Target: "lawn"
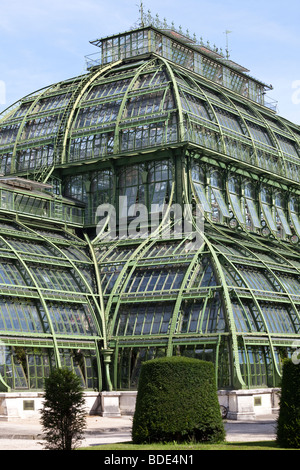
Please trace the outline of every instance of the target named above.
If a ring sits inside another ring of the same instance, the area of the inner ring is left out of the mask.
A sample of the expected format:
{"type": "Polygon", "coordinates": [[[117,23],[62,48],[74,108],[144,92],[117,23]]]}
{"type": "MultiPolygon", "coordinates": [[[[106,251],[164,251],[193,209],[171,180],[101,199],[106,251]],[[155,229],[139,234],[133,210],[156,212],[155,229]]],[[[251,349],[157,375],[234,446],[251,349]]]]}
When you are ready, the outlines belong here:
{"type": "Polygon", "coordinates": [[[93,450],[122,452],[139,451],[150,451],[154,452],[161,451],[179,452],[185,451],[187,452],[205,450],[228,450],[232,451],[237,450],[248,450],[246,451],[255,450],[288,450],[280,448],[276,445],[276,441],[258,441],[254,442],[226,442],[218,444],[187,443],[185,444],[170,443],[152,444],[136,445],[129,442],[94,446],[80,448],[80,450],[93,450]]]}

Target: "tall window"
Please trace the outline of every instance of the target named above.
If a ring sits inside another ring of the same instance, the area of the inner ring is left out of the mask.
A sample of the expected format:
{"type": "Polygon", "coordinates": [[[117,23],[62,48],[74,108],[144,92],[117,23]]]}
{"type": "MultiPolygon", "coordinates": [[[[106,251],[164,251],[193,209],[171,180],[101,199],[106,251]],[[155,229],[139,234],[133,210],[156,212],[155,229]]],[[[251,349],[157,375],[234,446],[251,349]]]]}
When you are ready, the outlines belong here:
{"type": "Polygon", "coordinates": [[[278,231],[278,235],[282,238],[284,238],[289,235],[292,235],[291,228],[290,228],[286,214],[285,207],[285,203],[284,198],[282,194],[278,192],[275,196],[275,207],[276,211],[275,215],[276,219],[276,223],[278,231]]]}
{"type": "Polygon", "coordinates": [[[261,223],[258,215],[257,208],[256,200],[255,187],[253,183],[246,181],[244,185],[244,196],[245,200],[244,209],[245,220],[247,229],[251,231],[254,231],[261,228],[261,223]]]}
{"type": "Polygon", "coordinates": [[[82,202],[86,204],[86,222],[93,223],[96,221],[95,215],[96,216],[97,207],[104,203],[113,203],[113,175],[112,170],[107,169],[90,173],[86,173],[67,177],[65,180],[64,194],[65,196],[82,202]],[[91,204],[88,204],[89,200],[91,204]]]}
{"type": "Polygon", "coordinates": [[[212,212],[211,216],[213,221],[218,222],[223,222],[224,218],[229,218],[230,214],[226,203],[225,202],[223,194],[222,179],[221,174],[216,170],[212,170],[210,174],[210,200],[212,212]]]}
{"type": "Polygon", "coordinates": [[[137,204],[142,204],[146,206],[149,211],[157,211],[162,204],[166,203],[169,199],[171,187],[172,176],[170,164],[167,160],[153,164],[143,164],[135,165],[122,169],[119,176],[119,197],[122,196],[126,198],[119,199],[119,217],[135,216],[137,208],[137,204]]]}
{"type": "Polygon", "coordinates": [[[145,188],[143,182],[143,175],[145,179],[145,167],[145,164],[136,165],[122,169],[119,178],[119,218],[125,218],[135,212],[136,204],[145,204],[145,188]]]}
{"type": "Polygon", "coordinates": [[[274,220],[272,208],[272,194],[269,188],[265,187],[262,187],[260,195],[261,198],[262,216],[265,222],[268,227],[273,233],[277,233],[277,228],[274,220]]]}
{"type": "Polygon", "coordinates": [[[299,205],[298,201],[296,197],[292,196],[290,199],[289,204],[289,211],[292,225],[297,235],[300,236],[300,231],[299,212],[299,205]]]}
{"type": "Polygon", "coordinates": [[[155,164],[149,168],[148,187],[148,194],[149,206],[153,212],[155,210],[155,206],[160,205],[166,202],[170,196],[171,184],[172,175],[170,166],[168,162],[160,162],[155,164]]]}
{"type": "Polygon", "coordinates": [[[113,175],[111,170],[107,169],[108,170],[97,171],[92,174],[90,190],[91,192],[91,208],[92,212],[95,211],[100,204],[108,203],[112,203],[113,193],[113,175]]]}
{"type": "Polygon", "coordinates": [[[79,174],[81,175],[71,176],[66,178],[65,182],[64,195],[73,199],[75,199],[82,202],[87,203],[86,183],[88,175],[86,174],[79,174]]]}
{"type": "Polygon", "coordinates": [[[206,178],[204,170],[200,163],[194,160],[192,163],[192,167],[191,174],[194,188],[196,193],[197,201],[202,207],[203,211],[211,214],[212,210],[207,198],[206,189],[206,178]]]}
{"type": "Polygon", "coordinates": [[[241,205],[240,188],[239,179],[234,176],[230,176],[228,182],[229,195],[231,208],[233,215],[242,226],[245,225],[245,219],[241,209],[241,205]]]}

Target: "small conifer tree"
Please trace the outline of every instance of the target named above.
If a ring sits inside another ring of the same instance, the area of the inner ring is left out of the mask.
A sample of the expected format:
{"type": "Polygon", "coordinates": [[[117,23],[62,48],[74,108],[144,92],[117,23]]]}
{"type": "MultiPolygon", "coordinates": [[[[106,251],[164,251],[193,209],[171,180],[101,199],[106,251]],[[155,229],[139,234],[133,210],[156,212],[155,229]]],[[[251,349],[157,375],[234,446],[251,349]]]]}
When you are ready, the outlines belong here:
{"type": "Polygon", "coordinates": [[[44,431],[43,436],[46,442],[45,448],[49,450],[74,450],[78,445],[83,436],[85,424],[85,420],[86,412],[84,408],[84,401],[83,390],[79,378],[69,369],[64,368],[62,369],[54,369],[45,380],[45,390],[43,407],[41,411],[41,421],[44,431]]]}

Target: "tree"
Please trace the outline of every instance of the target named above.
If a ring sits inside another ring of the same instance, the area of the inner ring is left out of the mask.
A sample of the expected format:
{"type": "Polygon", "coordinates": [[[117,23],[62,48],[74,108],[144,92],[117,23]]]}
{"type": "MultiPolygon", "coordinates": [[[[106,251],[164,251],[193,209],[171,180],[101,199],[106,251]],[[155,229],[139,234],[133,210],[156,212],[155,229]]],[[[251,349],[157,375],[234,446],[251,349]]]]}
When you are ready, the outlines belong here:
{"type": "Polygon", "coordinates": [[[135,413],[133,418],[132,437],[134,443],[163,442],[175,441],[180,442],[191,440],[202,442],[219,442],[224,440],[225,436],[218,400],[215,379],[214,367],[212,363],[185,357],[165,357],[158,359],[154,359],[143,363],[139,381],[135,413]]]}
{"type": "Polygon", "coordinates": [[[82,438],[84,433],[86,412],[84,408],[84,401],[83,390],[79,378],[69,369],[64,368],[62,369],[54,369],[45,380],[45,390],[43,406],[41,413],[41,422],[43,427],[46,444],[45,448],[49,450],[74,450],[82,438]]]}
{"type": "Polygon", "coordinates": [[[277,424],[277,442],[281,447],[290,448],[300,448],[300,365],[287,358],[283,363],[283,367],[280,402],[280,409],[277,424]]]}

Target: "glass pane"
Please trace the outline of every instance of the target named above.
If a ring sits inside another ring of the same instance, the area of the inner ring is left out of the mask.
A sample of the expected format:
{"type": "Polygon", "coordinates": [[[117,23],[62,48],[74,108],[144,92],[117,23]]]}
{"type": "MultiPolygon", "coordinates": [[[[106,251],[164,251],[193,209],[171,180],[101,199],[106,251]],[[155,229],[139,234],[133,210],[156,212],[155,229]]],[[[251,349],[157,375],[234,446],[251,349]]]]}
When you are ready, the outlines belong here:
{"type": "Polygon", "coordinates": [[[265,204],[262,204],[263,212],[266,218],[270,228],[272,231],[277,232],[277,228],[274,222],[272,215],[271,210],[269,206],[265,204]]]}
{"type": "Polygon", "coordinates": [[[226,206],[221,193],[219,189],[215,188],[212,188],[216,199],[220,209],[224,217],[230,217],[229,210],[228,212],[227,206],[226,206]]]}
{"type": "Polygon", "coordinates": [[[257,228],[260,228],[261,226],[256,210],[254,202],[250,199],[248,199],[246,198],[247,205],[249,210],[253,225],[257,228]]]}
{"type": "Polygon", "coordinates": [[[211,212],[211,209],[206,198],[205,191],[204,193],[204,189],[199,183],[195,183],[195,182],[193,183],[197,193],[200,203],[202,206],[205,212],[211,212]]]}
{"type": "Polygon", "coordinates": [[[226,128],[234,131],[238,133],[243,133],[239,123],[238,117],[227,111],[222,109],[215,106],[214,105],[215,111],[216,111],[218,120],[222,126],[226,128]]]}
{"type": "Polygon", "coordinates": [[[13,356],[13,369],[15,384],[15,388],[18,389],[24,389],[28,388],[27,378],[26,377],[23,366],[19,361],[16,356],[13,356]]]}
{"type": "Polygon", "coordinates": [[[296,213],[292,212],[291,213],[291,218],[294,225],[295,230],[300,237],[300,225],[298,217],[296,213]]]}
{"type": "Polygon", "coordinates": [[[292,235],[292,233],[289,226],[283,210],[282,208],[277,207],[277,212],[284,229],[285,233],[288,235],[292,235]]]}
{"type": "Polygon", "coordinates": [[[241,224],[245,224],[245,221],[241,211],[239,200],[239,198],[234,194],[230,194],[230,198],[232,205],[233,211],[238,220],[241,224]]]}
{"type": "MultiPolygon", "coordinates": [[[[152,185],[151,185],[153,189],[153,193],[151,201],[151,204],[155,206],[158,205],[160,205],[164,203],[166,194],[167,186],[167,182],[159,182],[152,185]]],[[[150,208],[153,209],[154,209],[154,207],[150,208]]],[[[150,191],[151,193],[151,189],[150,187],[150,191]]]]}

